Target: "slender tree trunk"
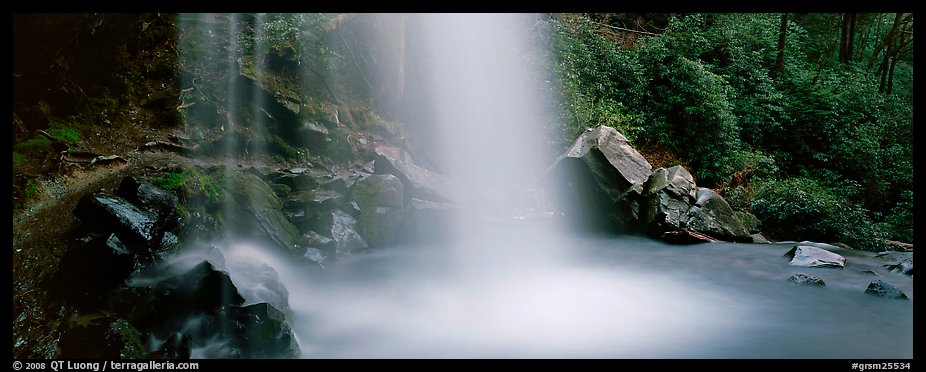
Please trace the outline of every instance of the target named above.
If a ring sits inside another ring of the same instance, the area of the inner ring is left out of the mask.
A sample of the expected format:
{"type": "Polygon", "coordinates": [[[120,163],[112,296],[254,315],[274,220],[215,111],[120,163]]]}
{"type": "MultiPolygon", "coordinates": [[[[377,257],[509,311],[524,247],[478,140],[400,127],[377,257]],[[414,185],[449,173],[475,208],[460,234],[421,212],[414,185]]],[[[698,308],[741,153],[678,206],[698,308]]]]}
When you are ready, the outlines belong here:
{"type": "Polygon", "coordinates": [[[854,50],[856,27],[856,23],[857,13],[849,13],[849,26],[847,43],[846,60],[845,62],[848,62],[852,60],[854,54],[854,50]]]}
{"type": "MultiPolygon", "coordinates": [[[[895,19],[891,28],[880,43],[877,46],[869,61],[868,70],[872,68],[878,59],[879,55],[884,48],[889,45],[897,31],[901,22],[902,13],[896,13],[895,19]]],[[[886,67],[885,66],[885,62],[882,62],[882,68],[886,67]]]]}
{"type": "Polygon", "coordinates": [[[895,66],[897,62],[897,55],[895,54],[893,58],[892,57],[891,62],[888,74],[887,93],[888,94],[892,94],[893,79],[895,66]]]}
{"type": "Polygon", "coordinates": [[[844,13],[842,17],[841,28],[840,40],[839,57],[839,62],[842,63],[848,62],[848,46],[849,24],[849,13],[844,13]]]}
{"type": "Polygon", "coordinates": [[[779,76],[783,70],[785,50],[787,28],[788,20],[788,13],[782,13],[780,20],[780,25],[778,43],[778,51],[774,68],[772,72],[773,77],[779,76]]]}

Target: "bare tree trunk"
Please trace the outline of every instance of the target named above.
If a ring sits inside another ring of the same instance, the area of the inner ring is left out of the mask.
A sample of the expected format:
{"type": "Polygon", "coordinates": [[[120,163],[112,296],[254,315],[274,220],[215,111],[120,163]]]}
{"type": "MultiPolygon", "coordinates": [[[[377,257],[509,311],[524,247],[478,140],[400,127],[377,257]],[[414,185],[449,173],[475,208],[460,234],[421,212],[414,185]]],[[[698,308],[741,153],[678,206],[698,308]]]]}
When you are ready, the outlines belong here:
{"type": "Polygon", "coordinates": [[[897,55],[894,55],[894,56],[891,61],[890,68],[888,73],[887,94],[892,94],[893,79],[895,66],[897,62],[897,55]]]}
{"type": "Polygon", "coordinates": [[[857,13],[849,13],[849,30],[847,43],[846,60],[845,62],[848,62],[852,60],[854,53],[854,48],[856,28],[857,13]]]}
{"type": "Polygon", "coordinates": [[[788,13],[782,13],[780,21],[780,25],[778,43],[778,51],[775,64],[772,73],[773,77],[779,76],[783,70],[785,50],[787,28],[788,20],[788,13]]]}
{"type": "MultiPolygon", "coordinates": [[[[872,68],[877,60],[880,53],[884,48],[889,45],[895,34],[901,22],[902,13],[896,13],[895,19],[891,28],[880,43],[877,46],[869,61],[868,70],[872,68]]],[[[884,61],[881,68],[884,68],[884,61]]]]}
{"type": "Polygon", "coordinates": [[[842,17],[841,28],[840,40],[839,57],[839,62],[842,63],[848,62],[848,48],[849,22],[849,13],[844,13],[842,17]]]}

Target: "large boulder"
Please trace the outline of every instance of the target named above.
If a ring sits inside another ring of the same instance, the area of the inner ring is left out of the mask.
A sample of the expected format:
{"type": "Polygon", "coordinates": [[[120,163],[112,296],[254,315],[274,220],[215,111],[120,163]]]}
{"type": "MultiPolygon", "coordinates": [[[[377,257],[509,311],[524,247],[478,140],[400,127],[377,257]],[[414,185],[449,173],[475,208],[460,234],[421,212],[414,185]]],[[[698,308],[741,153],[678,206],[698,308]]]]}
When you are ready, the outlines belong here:
{"type": "Polygon", "coordinates": [[[259,303],[247,306],[223,306],[215,314],[204,322],[203,332],[225,342],[213,343],[214,347],[203,348],[202,355],[197,355],[205,358],[240,359],[291,359],[300,357],[300,351],[294,334],[283,313],[268,303],[259,303]]]}
{"type": "Polygon", "coordinates": [[[726,201],[718,194],[711,189],[703,188],[698,188],[695,202],[688,211],[685,227],[690,230],[703,233],[723,240],[743,242],[752,242],[753,240],[746,228],[726,201]]]}
{"type": "Polygon", "coordinates": [[[205,314],[213,314],[221,307],[227,305],[241,305],[245,301],[226,272],[218,270],[208,261],[203,261],[180,276],[172,276],[157,283],[132,309],[129,314],[129,320],[139,328],[162,339],[179,330],[193,317],[205,314]]]}
{"type": "Polygon", "coordinates": [[[353,199],[358,205],[360,209],[358,224],[359,232],[372,247],[380,247],[394,243],[400,225],[404,209],[404,185],[398,178],[390,174],[385,175],[372,175],[360,180],[353,186],[351,191],[353,199]]]}
{"type": "Polygon", "coordinates": [[[547,172],[555,181],[566,180],[551,186],[563,212],[576,226],[597,229],[622,229],[634,224],[640,212],[637,197],[643,190],[639,187],[652,175],[652,168],[645,158],[630,145],[628,140],[614,128],[603,126],[585,131],[573,145],[556,160],[547,172]]]}
{"type": "Polygon", "coordinates": [[[297,244],[299,237],[299,232],[295,225],[288,220],[283,210],[283,204],[268,185],[258,177],[248,172],[231,172],[226,172],[228,197],[226,203],[228,209],[225,215],[225,232],[234,238],[255,239],[271,242],[286,252],[301,255],[305,252],[299,250],[297,244]]]}
{"type": "Polygon", "coordinates": [[[103,191],[86,195],[79,200],[73,213],[92,230],[109,232],[113,231],[128,247],[142,251],[150,249],[155,250],[160,247],[164,231],[159,228],[158,215],[154,212],[140,208],[122,197],[111,195],[103,191]]]}
{"type": "Polygon", "coordinates": [[[692,176],[686,169],[680,166],[675,166],[668,169],[659,168],[654,171],[642,186],[642,199],[639,224],[643,230],[652,233],[660,233],[684,229],[688,218],[688,213],[694,203],[697,190],[692,176]]]}
{"type": "Polygon", "coordinates": [[[837,250],[840,248],[822,243],[817,243],[804,241],[799,243],[784,255],[791,258],[789,265],[805,267],[819,267],[842,268],[846,265],[846,258],[829,250],[837,250]]]}
{"type": "Polygon", "coordinates": [[[426,200],[445,201],[452,199],[451,183],[443,176],[417,164],[406,151],[397,147],[382,145],[375,148],[376,158],[374,162],[374,169],[376,174],[391,174],[397,177],[404,185],[408,197],[415,197],[426,200]]]}
{"type": "Polygon", "coordinates": [[[175,212],[178,201],[176,196],[150,183],[142,181],[135,177],[125,177],[121,182],[116,192],[117,195],[142,208],[155,213],[165,226],[172,227],[177,223],[177,216],[175,212]]]}
{"type": "Polygon", "coordinates": [[[109,291],[124,282],[138,268],[139,262],[134,254],[117,238],[115,234],[111,234],[108,238],[98,238],[90,239],[84,244],[69,250],[60,261],[58,270],[53,277],[49,290],[55,298],[63,300],[80,308],[89,309],[101,304],[109,291]]]}

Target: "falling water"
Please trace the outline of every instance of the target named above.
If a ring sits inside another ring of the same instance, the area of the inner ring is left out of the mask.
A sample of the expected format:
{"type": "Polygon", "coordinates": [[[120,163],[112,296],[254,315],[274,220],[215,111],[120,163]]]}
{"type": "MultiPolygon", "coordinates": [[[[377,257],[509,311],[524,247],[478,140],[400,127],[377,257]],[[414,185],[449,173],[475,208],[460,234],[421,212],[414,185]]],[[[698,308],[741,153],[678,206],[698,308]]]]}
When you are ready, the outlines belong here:
{"type": "Polygon", "coordinates": [[[420,40],[416,74],[421,78],[429,114],[415,119],[436,126],[437,162],[453,182],[452,197],[460,207],[451,241],[444,244],[391,247],[345,257],[321,269],[288,259],[254,242],[232,242],[223,248],[228,272],[248,303],[284,301],[280,290],[262,287],[266,281],[251,271],[270,266],[285,286],[292,323],[303,357],[503,357],[734,358],[912,358],[912,303],[875,298],[862,294],[872,271],[897,284],[912,297],[912,279],[886,271],[869,256],[857,253],[855,268],[806,270],[833,283],[826,289],[793,287],[786,279],[798,270],[781,257],[787,246],[727,244],[670,246],[638,237],[590,237],[565,234],[549,223],[523,223],[524,210],[511,200],[533,188],[546,163],[538,127],[547,120],[544,97],[531,81],[544,72],[523,59],[523,51],[536,47],[527,42],[530,17],[514,14],[423,14],[410,16],[409,38],[420,40]]]}

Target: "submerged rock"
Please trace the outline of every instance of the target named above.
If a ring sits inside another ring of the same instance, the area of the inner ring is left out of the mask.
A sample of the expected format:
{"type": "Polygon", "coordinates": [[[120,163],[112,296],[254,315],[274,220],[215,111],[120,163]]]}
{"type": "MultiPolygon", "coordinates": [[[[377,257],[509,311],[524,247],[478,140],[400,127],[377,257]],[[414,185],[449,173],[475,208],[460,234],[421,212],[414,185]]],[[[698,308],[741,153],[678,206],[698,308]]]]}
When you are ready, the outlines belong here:
{"type": "Polygon", "coordinates": [[[398,178],[390,174],[383,175],[379,174],[370,176],[360,180],[351,189],[352,198],[358,204],[360,211],[357,221],[358,231],[372,247],[380,247],[392,244],[395,240],[402,222],[404,207],[404,185],[398,178]]]}
{"type": "Polygon", "coordinates": [[[865,293],[882,297],[894,299],[899,299],[910,300],[901,290],[886,282],[880,279],[874,280],[876,281],[871,282],[865,291],[865,293]]]}
{"type": "Polygon", "coordinates": [[[893,272],[900,273],[911,276],[913,275],[913,252],[882,252],[876,255],[876,257],[887,262],[884,266],[893,272]]]}
{"type": "Polygon", "coordinates": [[[810,275],[802,273],[798,273],[789,277],[789,281],[798,285],[807,286],[825,286],[825,282],[821,279],[815,276],[810,275]]]}
{"type": "Polygon", "coordinates": [[[833,247],[830,249],[839,249],[836,247],[821,243],[805,242],[799,243],[784,255],[791,258],[790,265],[808,267],[824,267],[843,268],[846,263],[846,259],[842,256],[823,248],[824,247],[833,247]]]}

